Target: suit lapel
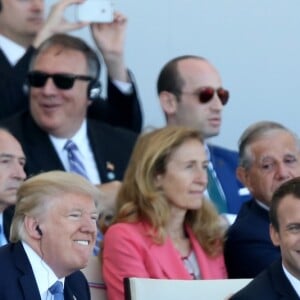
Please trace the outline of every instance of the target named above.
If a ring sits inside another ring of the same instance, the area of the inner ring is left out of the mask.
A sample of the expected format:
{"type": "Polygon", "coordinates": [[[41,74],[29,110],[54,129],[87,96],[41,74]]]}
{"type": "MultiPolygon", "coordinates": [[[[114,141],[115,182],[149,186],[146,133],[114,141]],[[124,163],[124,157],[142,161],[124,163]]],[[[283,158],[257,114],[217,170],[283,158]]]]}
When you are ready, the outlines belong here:
{"type": "Polygon", "coordinates": [[[299,300],[299,298],[296,292],[287,278],[282,268],[282,264],[281,260],[279,260],[276,262],[271,266],[270,273],[272,284],[276,292],[278,293],[279,297],[278,299],[285,300],[299,300]]]}
{"type": "Polygon", "coordinates": [[[16,266],[20,271],[22,274],[19,279],[20,285],[24,295],[24,300],[41,300],[38,288],[32,269],[28,259],[21,243],[22,242],[19,242],[14,245],[12,256],[13,255],[16,266]]]}
{"type": "Polygon", "coordinates": [[[159,264],[166,278],[192,279],[191,275],[189,274],[184,265],[179,254],[174,247],[169,237],[167,239],[163,245],[160,245],[153,243],[150,249],[151,253],[155,258],[159,264]]]}

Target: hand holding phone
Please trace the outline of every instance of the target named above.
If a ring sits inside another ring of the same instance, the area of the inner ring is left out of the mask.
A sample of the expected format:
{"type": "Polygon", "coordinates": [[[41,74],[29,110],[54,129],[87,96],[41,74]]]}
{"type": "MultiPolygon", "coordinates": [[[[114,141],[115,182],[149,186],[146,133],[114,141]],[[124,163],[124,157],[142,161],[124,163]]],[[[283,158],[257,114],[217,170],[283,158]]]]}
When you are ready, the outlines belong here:
{"type": "Polygon", "coordinates": [[[82,3],[77,5],[77,20],[80,22],[102,23],[108,23],[112,22],[114,18],[114,14],[113,5],[111,1],[112,0],[86,0],[86,1],[82,3]]]}

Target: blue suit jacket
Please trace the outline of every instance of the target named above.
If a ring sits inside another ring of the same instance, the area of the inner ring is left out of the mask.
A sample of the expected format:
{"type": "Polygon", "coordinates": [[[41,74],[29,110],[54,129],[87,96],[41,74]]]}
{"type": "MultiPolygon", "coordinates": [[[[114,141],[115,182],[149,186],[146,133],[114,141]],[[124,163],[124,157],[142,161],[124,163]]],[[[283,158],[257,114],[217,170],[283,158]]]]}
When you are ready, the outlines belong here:
{"type": "Polygon", "coordinates": [[[282,266],[281,260],[278,260],[270,266],[260,274],[252,281],[245,287],[238,292],[229,299],[234,300],[295,300],[300,300],[296,292],[290,283],[283,271],[282,266]]]}
{"type": "Polygon", "coordinates": [[[253,278],[259,274],[264,269],[270,265],[274,261],[280,257],[280,248],[274,246],[270,238],[269,231],[269,220],[268,211],[259,206],[254,199],[253,199],[245,203],[244,203],[234,223],[229,229],[227,234],[227,238],[224,249],[224,256],[229,278],[253,278]]]}
{"type": "Polygon", "coordinates": [[[227,213],[236,214],[238,213],[240,208],[244,202],[250,199],[251,195],[245,195],[243,196],[239,195],[239,190],[244,187],[241,183],[236,176],[236,171],[238,164],[238,154],[237,152],[213,145],[208,145],[209,150],[210,154],[210,159],[226,197],[227,205],[227,213]]]}
{"type": "MultiPolygon", "coordinates": [[[[41,299],[36,281],[29,261],[22,245],[21,242],[14,244],[9,244],[0,248],[0,300],[39,300],[41,299]]],[[[64,293],[64,300],[90,300],[90,293],[87,281],[84,276],[80,271],[78,271],[73,273],[65,278],[64,293]]]]}

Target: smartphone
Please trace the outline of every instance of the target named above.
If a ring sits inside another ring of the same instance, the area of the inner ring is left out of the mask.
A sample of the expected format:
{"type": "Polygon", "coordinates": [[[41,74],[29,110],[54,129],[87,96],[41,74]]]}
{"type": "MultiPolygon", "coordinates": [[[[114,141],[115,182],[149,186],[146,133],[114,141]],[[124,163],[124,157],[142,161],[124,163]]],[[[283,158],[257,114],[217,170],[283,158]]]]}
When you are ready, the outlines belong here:
{"type": "Polygon", "coordinates": [[[114,16],[114,12],[113,5],[111,0],[87,0],[81,4],[77,4],[77,21],[87,22],[98,23],[109,23],[113,21],[114,16]]]}

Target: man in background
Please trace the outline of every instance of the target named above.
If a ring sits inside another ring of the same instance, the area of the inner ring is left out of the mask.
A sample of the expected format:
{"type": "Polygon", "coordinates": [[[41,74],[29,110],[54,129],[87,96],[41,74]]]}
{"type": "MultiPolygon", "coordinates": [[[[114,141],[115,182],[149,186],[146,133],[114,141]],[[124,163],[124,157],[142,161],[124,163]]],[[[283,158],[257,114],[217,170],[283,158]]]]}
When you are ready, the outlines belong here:
{"type": "MultiPolygon", "coordinates": [[[[221,77],[219,73],[213,65],[207,59],[197,56],[188,55],[176,57],[164,65],[159,75],[157,83],[157,90],[162,108],[168,125],[182,125],[192,127],[198,129],[206,140],[219,134],[222,121],[222,112],[229,99],[229,91],[223,87],[221,77]]],[[[233,214],[237,214],[243,202],[250,198],[248,193],[236,177],[237,158],[237,152],[207,143],[207,155],[210,163],[208,171],[208,193],[211,199],[215,204],[220,213],[233,214]]]]}
{"type": "Polygon", "coordinates": [[[7,130],[0,128],[0,246],[5,245],[9,240],[9,234],[11,222],[13,211],[12,207],[16,201],[16,194],[19,187],[22,183],[26,176],[24,171],[24,167],[26,159],[20,144],[7,130]]]}
{"type": "MultiPolygon", "coordinates": [[[[83,0],[66,0],[58,1],[52,8],[46,22],[44,22],[44,0],[27,1],[13,0],[0,0],[0,115],[1,120],[28,108],[28,91],[24,89],[26,82],[26,77],[29,67],[29,62],[34,52],[44,40],[56,33],[64,33],[85,27],[89,23],[76,22],[72,23],[64,19],[64,12],[69,5],[81,4],[83,0]]],[[[98,23],[91,26],[92,35],[96,45],[103,57],[107,67],[108,79],[107,101],[95,101],[89,108],[89,116],[109,123],[113,125],[121,126],[139,132],[142,124],[141,110],[134,83],[130,74],[126,68],[124,54],[125,33],[127,22],[126,18],[120,14],[116,14],[113,23],[102,24],[98,23]]]]}
{"type": "Polygon", "coordinates": [[[251,200],[244,203],[233,225],[229,228],[225,242],[224,253],[225,261],[229,278],[253,278],[274,261],[280,257],[280,249],[272,243],[269,233],[269,212],[272,196],[276,189],[285,182],[295,177],[300,176],[300,144],[299,139],[296,135],[279,123],[267,121],[255,123],[246,129],[239,140],[239,156],[240,160],[237,172],[239,178],[249,190],[253,196],[251,200]]]}

